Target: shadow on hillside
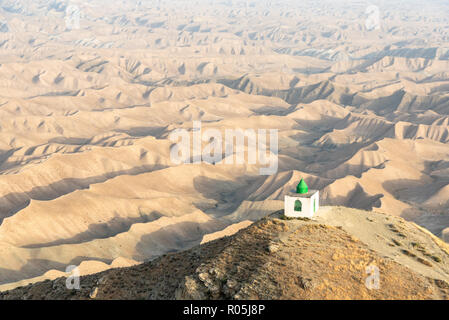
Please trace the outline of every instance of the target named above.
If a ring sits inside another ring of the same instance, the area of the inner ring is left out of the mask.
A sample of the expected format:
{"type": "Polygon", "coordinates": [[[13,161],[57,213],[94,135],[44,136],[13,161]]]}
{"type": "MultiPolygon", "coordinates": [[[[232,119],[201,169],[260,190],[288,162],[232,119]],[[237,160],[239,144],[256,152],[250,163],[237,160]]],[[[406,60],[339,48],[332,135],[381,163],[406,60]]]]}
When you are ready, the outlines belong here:
{"type": "MultiPolygon", "coordinates": [[[[223,213],[229,213],[234,211],[239,207],[242,202],[248,198],[250,194],[257,190],[263,183],[267,177],[262,176],[252,177],[246,176],[240,177],[233,181],[231,180],[219,180],[202,176],[194,178],[193,183],[196,191],[206,198],[216,201],[216,205],[217,211],[221,211],[223,213]]],[[[202,211],[201,205],[195,204],[202,211]]]]}
{"type": "Polygon", "coordinates": [[[39,248],[70,244],[75,244],[88,242],[97,239],[104,239],[109,238],[121,233],[129,231],[129,230],[133,224],[152,222],[164,216],[157,211],[153,211],[148,214],[141,213],[140,217],[130,218],[124,218],[117,215],[116,213],[114,218],[104,223],[90,224],[87,230],[76,235],[70,238],[56,240],[51,242],[34,244],[27,246],[23,246],[23,248],[39,248]]]}
{"type": "Polygon", "coordinates": [[[398,179],[396,180],[391,180],[383,182],[382,186],[391,194],[398,200],[417,204],[421,203],[425,201],[432,196],[441,188],[445,186],[449,182],[439,181],[433,181],[430,183],[425,183],[421,180],[403,179],[398,179]]]}
{"type": "Polygon", "coordinates": [[[372,196],[366,193],[362,187],[358,182],[356,187],[345,196],[333,197],[327,197],[325,192],[322,193],[320,199],[320,206],[344,206],[346,207],[370,211],[381,206],[381,198],[385,196],[383,194],[379,194],[372,196]]]}
{"type": "Polygon", "coordinates": [[[57,270],[65,273],[67,266],[74,265],[78,266],[81,262],[91,260],[102,262],[108,264],[109,264],[113,261],[110,259],[103,259],[95,257],[80,256],[76,257],[66,264],[50,260],[44,259],[32,259],[28,260],[26,264],[19,270],[15,270],[0,268],[0,283],[1,285],[22,280],[25,279],[29,279],[40,276],[50,270],[57,270]]]}
{"type": "Polygon", "coordinates": [[[0,226],[4,219],[15,214],[29,205],[31,200],[48,201],[52,200],[69,193],[79,190],[87,189],[92,184],[101,183],[121,175],[135,175],[160,170],[167,168],[166,166],[156,165],[145,165],[132,168],[128,170],[123,170],[106,173],[102,175],[86,178],[66,178],[46,186],[35,187],[26,193],[10,193],[0,198],[0,226]]]}
{"type": "Polygon", "coordinates": [[[136,253],[133,257],[134,260],[140,261],[153,259],[161,255],[172,252],[176,252],[181,250],[185,250],[200,244],[204,235],[220,231],[226,227],[225,223],[217,220],[210,220],[206,222],[183,222],[165,226],[156,231],[143,235],[135,248],[136,253]]]}

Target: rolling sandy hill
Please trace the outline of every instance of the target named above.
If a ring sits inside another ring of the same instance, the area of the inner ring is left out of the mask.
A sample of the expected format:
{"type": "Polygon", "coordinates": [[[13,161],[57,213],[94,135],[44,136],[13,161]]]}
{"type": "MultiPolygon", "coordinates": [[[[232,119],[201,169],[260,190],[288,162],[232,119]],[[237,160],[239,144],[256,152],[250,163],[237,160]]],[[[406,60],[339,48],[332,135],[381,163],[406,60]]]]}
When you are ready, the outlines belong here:
{"type": "Polygon", "coordinates": [[[401,218],[379,213],[363,211],[341,207],[323,207],[314,220],[285,219],[282,211],[270,215],[245,228],[245,224],[238,227],[242,229],[232,236],[225,228],[226,237],[213,240],[185,251],[164,255],[150,262],[127,268],[120,268],[82,277],[80,281],[80,290],[67,290],[64,278],[24,286],[11,291],[0,293],[0,299],[210,299],[449,299],[449,246],[424,229],[401,218]],[[369,277],[373,275],[371,269],[378,270],[379,282],[370,282],[369,277]]]}
{"type": "Polygon", "coordinates": [[[381,212],[412,220],[447,242],[449,223],[449,91],[448,2],[438,1],[378,1],[379,28],[370,26],[373,17],[364,2],[244,1],[118,1],[17,0],[0,2],[0,291],[31,281],[56,278],[70,265],[87,266],[82,272],[145,262],[174,251],[185,250],[283,208],[283,198],[304,176],[310,188],[321,189],[321,203],[381,212]],[[231,165],[222,160],[215,163],[177,164],[169,157],[174,145],[169,136],[181,128],[193,132],[193,121],[202,121],[202,129],[278,129],[279,142],[278,170],[270,176],[259,175],[260,163],[231,165]]]}

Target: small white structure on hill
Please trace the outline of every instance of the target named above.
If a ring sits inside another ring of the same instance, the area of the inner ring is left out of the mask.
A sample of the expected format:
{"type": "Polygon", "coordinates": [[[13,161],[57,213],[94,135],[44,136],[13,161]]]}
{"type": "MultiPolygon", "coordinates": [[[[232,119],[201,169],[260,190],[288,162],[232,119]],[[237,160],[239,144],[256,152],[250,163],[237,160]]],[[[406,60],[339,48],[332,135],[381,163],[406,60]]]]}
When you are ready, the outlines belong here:
{"type": "Polygon", "coordinates": [[[312,218],[319,209],[319,190],[309,190],[307,185],[302,178],[296,189],[296,193],[293,192],[285,195],[284,206],[284,212],[285,216],[290,217],[296,218],[301,217],[308,218],[312,218]]]}

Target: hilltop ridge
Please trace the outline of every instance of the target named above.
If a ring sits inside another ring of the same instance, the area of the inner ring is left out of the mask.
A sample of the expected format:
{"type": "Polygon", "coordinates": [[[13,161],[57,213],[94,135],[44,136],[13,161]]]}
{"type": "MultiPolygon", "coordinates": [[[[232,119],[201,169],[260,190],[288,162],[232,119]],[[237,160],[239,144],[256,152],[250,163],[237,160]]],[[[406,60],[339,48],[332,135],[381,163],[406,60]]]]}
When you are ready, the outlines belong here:
{"type": "Polygon", "coordinates": [[[323,207],[314,219],[287,219],[281,211],[269,215],[232,235],[207,242],[188,250],[164,255],[149,262],[125,268],[112,269],[100,273],[81,277],[81,290],[67,290],[65,278],[37,283],[0,293],[0,299],[449,299],[449,246],[426,230],[401,218],[384,214],[340,207],[323,207]],[[379,289],[367,288],[366,279],[371,275],[366,271],[369,265],[379,269],[379,289]]]}

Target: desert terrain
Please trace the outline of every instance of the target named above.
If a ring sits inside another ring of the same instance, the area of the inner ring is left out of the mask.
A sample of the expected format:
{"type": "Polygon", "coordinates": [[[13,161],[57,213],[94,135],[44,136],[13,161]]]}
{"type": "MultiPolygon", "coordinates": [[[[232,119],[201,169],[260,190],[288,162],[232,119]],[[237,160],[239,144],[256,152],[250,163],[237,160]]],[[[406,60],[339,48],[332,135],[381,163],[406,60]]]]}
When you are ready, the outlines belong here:
{"type": "MultiPolygon", "coordinates": [[[[319,1],[117,1],[89,1],[0,1],[0,292],[32,282],[63,276],[68,265],[78,266],[83,276],[117,267],[128,267],[228,235],[283,207],[284,196],[304,177],[311,189],[319,189],[322,205],[361,209],[414,222],[441,239],[449,240],[449,3],[445,1],[319,1]],[[260,163],[229,164],[225,161],[175,164],[171,156],[173,148],[172,134],[181,128],[193,134],[194,121],[201,121],[203,130],[250,129],[278,129],[278,164],[275,174],[260,175],[260,163]]],[[[385,268],[411,268],[418,274],[406,284],[424,285],[424,278],[438,279],[437,271],[419,272],[422,262],[409,266],[403,256],[385,264],[385,268]]],[[[365,250],[370,241],[349,226],[359,240],[356,250],[365,250]]],[[[444,296],[435,288],[419,297],[444,296]]],[[[377,250],[393,255],[388,246],[377,250]]],[[[400,297],[412,296],[413,288],[400,297]]],[[[346,236],[335,231],[336,238],[346,236]]],[[[332,225],[332,215],[325,224],[332,225]]]]}
{"type": "Polygon", "coordinates": [[[318,300],[326,299],[337,300],[389,300],[394,299],[409,300],[449,300],[449,245],[417,225],[395,216],[343,207],[323,207],[314,219],[286,218],[282,210],[272,213],[232,235],[207,240],[202,244],[181,252],[167,254],[145,263],[125,268],[117,268],[81,277],[79,290],[68,289],[66,283],[70,280],[63,277],[23,286],[10,291],[0,292],[0,300],[21,299],[30,300],[61,299],[100,300],[119,299],[184,300],[231,299],[260,300],[285,299],[318,300]],[[372,282],[377,272],[378,280],[372,282]]]}

